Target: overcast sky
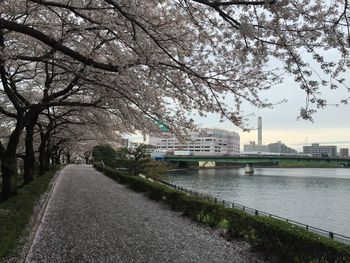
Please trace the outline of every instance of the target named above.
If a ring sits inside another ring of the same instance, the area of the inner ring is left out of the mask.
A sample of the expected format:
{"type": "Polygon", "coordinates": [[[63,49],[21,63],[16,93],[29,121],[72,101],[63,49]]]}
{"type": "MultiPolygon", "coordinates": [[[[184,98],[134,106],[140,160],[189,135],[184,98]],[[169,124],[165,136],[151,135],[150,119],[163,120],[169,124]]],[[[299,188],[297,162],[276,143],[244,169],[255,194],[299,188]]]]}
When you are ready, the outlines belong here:
{"type": "MultiPolygon", "coordinates": [[[[313,116],[314,122],[302,120],[297,120],[300,108],[305,106],[305,94],[288,76],[283,83],[262,94],[263,97],[269,98],[271,102],[275,101],[279,101],[284,98],[288,100],[287,102],[277,105],[272,109],[259,109],[252,106],[245,105],[243,108],[245,113],[254,113],[255,117],[250,117],[249,126],[257,128],[257,120],[258,116],[262,116],[263,126],[263,143],[266,144],[278,141],[281,141],[300,152],[307,139],[309,143],[331,144],[340,147],[350,147],[350,105],[329,106],[325,109],[321,109],[313,116]]],[[[244,132],[229,122],[220,123],[218,116],[212,114],[205,118],[196,118],[196,122],[203,127],[216,127],[235,131],[239,133],[241,138],[241,148],[250,141],[257,141],[257,133],[254,129],[249,132],[244,132]]],[[[336,104],[349,95],[343,87],[336,90],[327,90],[322,91],[326,98],[329,104],[336,104]]]]}

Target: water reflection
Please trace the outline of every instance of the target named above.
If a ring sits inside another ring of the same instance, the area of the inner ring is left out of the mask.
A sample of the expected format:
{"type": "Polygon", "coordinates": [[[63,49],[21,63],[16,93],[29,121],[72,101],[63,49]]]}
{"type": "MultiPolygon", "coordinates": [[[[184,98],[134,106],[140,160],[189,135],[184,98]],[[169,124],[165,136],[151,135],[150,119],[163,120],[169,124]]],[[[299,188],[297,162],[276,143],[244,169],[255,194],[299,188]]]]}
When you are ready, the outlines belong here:
{"type": "Polygon", "coordinates": [[[298,221],[307,224],[350,236],[350,169],[287,168],[289,169],[275,168],[255,168],[255,172],[253,176],[244,176],[244,169],[219,169],[197,170],[174,172],[169,173],[168,180],[173,183],[196,191],[205,192],[218,197],[254,208],[298,221]]]}

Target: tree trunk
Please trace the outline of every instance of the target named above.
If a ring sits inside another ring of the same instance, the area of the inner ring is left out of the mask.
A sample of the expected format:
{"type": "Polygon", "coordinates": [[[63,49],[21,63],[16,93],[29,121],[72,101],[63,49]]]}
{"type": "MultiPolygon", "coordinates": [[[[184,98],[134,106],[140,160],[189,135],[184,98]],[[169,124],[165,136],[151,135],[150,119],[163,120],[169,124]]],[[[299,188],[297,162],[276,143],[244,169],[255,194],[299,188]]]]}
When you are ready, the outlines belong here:
{"type": "Polygon", "coordinates": [[[27,125],[26,126],[25,151],[26,150],[25,154],[24,163],[24,176],[23,174],[24,180],[24,184],[27,184],[33,181],[34,166],[35,160],[35,154],[33,144],[34,128],[36,124],[38,118],[38,114],[34,112],[34,113],[28,112],[29,116],[31,116],[27,125]]]}
{"type": "Polygon", "coordinates": [[[45,152],[45,156],[44,165],[45,169],[49,169],[50,165],[51,155],[51,153],[49,149],[48,148],[45,152]]]}
{"type": "Polygon", "coordinates": [[[45,157],[46,151],[46,136],[44,136],[41,132],[41,141],[39,147],[39,176],[43,175],[46,171],[46,155],[45,157]]]}
{"type": "Polygon", "coordinates": [[[71,156],[70,152],[67,152],[66,155],[67,160],[67,164],[70,164],[71,162],[71,156]]]}
{"type": "Polygon", "coordinates": [[[11,134],[5,151],[2,157],[1,162],[2,180],[3,178],[2,186],[2,190],[1,199],[5,200],[17,194],[17,158],[16,153],[19,142],[20,136],[23,130],[23,121],[22,116],[17,118],[16,127],[11,134]]]}
{"type": "Polygon", "coordinates": [[[1,163],[2,177],[3,182],[2,183],[2,192],[1,199],[6,200],[12,196],[16,195],[17,193],[17,161],[15,156],[4,156],[1,163]]]}
{"type": "Polygon", "coordinates": [[[51,165],[54,166],[56,165],[56,151],[57,153],[56,149],[55,149],[51,151],[51,165]]]}
{"type": "Polygon", "coordinates": [[[61,164],[60,157],[60,156],[61,155],[57,154],[54,159],[55,159],[55,165],[57,165],[61,164]]]}
{"type": "Polygon", "coordinates": [[[92,153],[91,151],[85,151],[84,154],[85,162],[88,166],[90,159],[90,157],[92,153]]]}
{"type": "Polygon", "coordinates": [[[45,136],[41,138],[41,142],[39,148],[39,176],[43,175],[45,172],[49,170],[50,166],[50,155],[48,150],[46,149],[47,145],[47,141],[46,136],[45,136]]]}
{"type": "Polygon", "coordinates": [[[60,164],[58,165],[62,164],[62,157],[61,159],[63,150],[61,147],[56,153],[57,154],[56,159],[56,164],[60,164]]]}

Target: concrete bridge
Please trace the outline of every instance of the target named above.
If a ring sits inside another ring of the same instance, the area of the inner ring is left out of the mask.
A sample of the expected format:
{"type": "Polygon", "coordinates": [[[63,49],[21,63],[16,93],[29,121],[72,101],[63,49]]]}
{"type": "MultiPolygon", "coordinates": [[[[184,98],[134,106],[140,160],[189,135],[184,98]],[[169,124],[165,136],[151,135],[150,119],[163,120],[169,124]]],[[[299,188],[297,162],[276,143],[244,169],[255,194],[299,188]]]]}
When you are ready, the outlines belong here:
{"type": "Polygon", "coordinates": [[[190,162],[198,162],[199,167],[215,167],[217,162],[218,163],[245,164],[246,166],[245,170],[247,174],[254,174],[254,169],[253,165],[261,163],[279,163],[285,161],[293,163],[309,162],[315,164],[320,164],[324,163],[333,164],[337,166],[350,166],[350,158],[328,157],[319,157],[297,156],[270,155],[242,156],[238,155],[236,156],[167,156],[163,159],[166,161],[173,162],[177,162],[181,165],[190,162]]]}

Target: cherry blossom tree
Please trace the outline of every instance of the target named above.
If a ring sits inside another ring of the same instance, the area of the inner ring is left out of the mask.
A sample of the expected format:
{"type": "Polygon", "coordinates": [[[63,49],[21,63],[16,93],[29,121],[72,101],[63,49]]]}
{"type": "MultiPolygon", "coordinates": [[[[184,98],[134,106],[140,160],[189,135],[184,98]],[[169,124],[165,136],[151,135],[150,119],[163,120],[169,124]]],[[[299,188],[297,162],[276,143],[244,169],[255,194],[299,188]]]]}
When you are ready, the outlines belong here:
{"type": "MultiPolygon", "coordinates": [[[[266,63],[274,57],[283,63],[283,69],[290,73],[305,91],[307,99],[306,106],[301,112],[302,118],[309,118],[313,111],[308,104],[313,103],[318,107],[325,107],[326,101],[318,96],[318,89],[324,85],[333,88],[345,81],[340,75],[347,68],[349,39],[349,26],[347,16],[347,0],[334,2],[305,0],[229,1],[192,0],[164,1],[116,1],[112,0],[98,1],[45,1],[39,0],[23,1],[4,1],[2,8],[1,26],[22,40],[23,46],[28,46],[28,41],[34,42],[38,49],[48,46],[79,62],[91,67],[94,78],[103,77],[102,85],[114,84],[110,88],[129,100],[128,104],[144,108],[136,96],[141,94],[151,99],[155,90],[164,105],[164,97],[168,97],[181,104],[181,109],[197,109],[201,111],[218,111],[238,125],[243,124],[238,107],[244,99],[262,108],[271,104],[260,100],[258,94],[259,90],[267,88],[280,79],[278,74],[265,67],[266,63]],[[309,53],[312,59],[318,64],[324,76],[316,76],[304,56],[304,52],[309,53]],[[225,105],[222,98],[226,92],[233,94],[233,108],[225,105]],[[337,51],[337,61],[332,61],[321,53],[330,49],[337,51]]],[[[4,53],[10,56],[17,56],[11,51],[4,53]]],[[[16,57],[25,57],[25,51],[16,57]]]]}
{"type": "Polygon", "coordinates": [[[99,98],[94,99],[87,94],[82,95],[82,90],[85,90],[85,86],[78,82],[79,78],[75,76],[70,77],[65,71],[55,70],[53,66],[46,63],[40,63],[36,62],[28,64],[27,62],[21,63],[17,61],[16,64],[11,66],[0,65],[1,78],[4,91],[12,107],[7,109],[2,108],[2,113],[6,116],[15,120],[15,127],[10,134],[7,146],[2,157],[3,187],[3,196],[10,196],[16,192],[16,174],[17,170],[16,159],[16,152],[23,129],[26,132],[25,139],[24,174],[24,184],[28,183],[33,180],[33,174],[34,152],[33,144],[34,128],[37,123],[40,113],[46,109],[57,105],[74,107],[79,106],[95,106],[99,103],[99,98]]]}
{"type": "Polygon", "coordinates": [[[122,139],[116,120],[107,112],[102,109],[79,107],[55,107],[49,109],[41,115],[37,124],[38,130],[36,137],[39,144],[34,147],[38,149],[39,154],[40,174],[42,174],[50,167],[50,160],[54,160],[51,164],[56,162],[53,156],[57,156],[56,160],[60,159],[62,154],[71,155],[73,152],[77,155],[88,159],[91,154],[92,149],[95,145],[108,142],[113,145],[122,139]]]}

